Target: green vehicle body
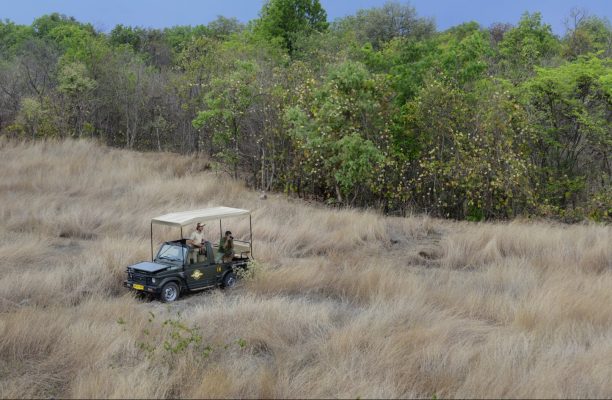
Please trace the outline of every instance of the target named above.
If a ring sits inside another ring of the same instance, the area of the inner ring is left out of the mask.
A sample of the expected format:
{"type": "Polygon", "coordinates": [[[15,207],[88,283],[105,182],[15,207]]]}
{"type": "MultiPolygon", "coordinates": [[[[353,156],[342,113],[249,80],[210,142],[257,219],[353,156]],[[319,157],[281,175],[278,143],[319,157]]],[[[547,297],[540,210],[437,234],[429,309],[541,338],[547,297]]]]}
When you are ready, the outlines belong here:
{"type": "Polygon", "coordinates": [[[124,286],[137,291],[154,295],[161,296],[162,301],[174,301],[183,292],[196,291],[213,287],[231,287],[235,284],[238,271],[247,268],[250,260],[247,256],[239,254],[235,256],[231,262],[215,262],[216,251],[210,242],[206,242],[206,251],[204,255],[198,256],[198,260],[192,263],[189,258],[190,246],[186,243],[186,239],[182,239],[163,243],[152,262],[142,262],[126,267],[127,278],[124,282],[124,286]],[[174,297],[171,289],[169,293],[162,293],[169,283],[176,283],[179,291],[174,297]]]}

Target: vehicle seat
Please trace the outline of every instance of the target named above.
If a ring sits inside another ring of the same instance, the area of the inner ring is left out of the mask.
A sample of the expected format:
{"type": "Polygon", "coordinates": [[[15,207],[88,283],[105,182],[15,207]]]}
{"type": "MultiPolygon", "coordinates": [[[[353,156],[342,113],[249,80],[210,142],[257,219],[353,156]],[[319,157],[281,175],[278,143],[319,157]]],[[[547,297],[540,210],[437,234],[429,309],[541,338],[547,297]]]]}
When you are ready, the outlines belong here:
{"type": "Polygon", "coordinates": [[[250,247],[249,245],[241,244],[236,244],[235,242],[234,247],[234,251],[235,255],[240,257],[241,258],[247,257],[250,253],[250,247]]]}
{"type": "Polygon", "coordinates": [[[213,255],[213,260],[216,262],[214,263],[218,263],[222,260],[220,260],[220,255],[219,250],[217,245],[216,245],[212,247],[213,255]]]}
{"type": "Polygon", "coordinates": [[[200,256],[197,248],[192,248],[194,249],[190,249],[189,254],[189,264],[193,264],[199,262],[199,258],[200,256]]]}

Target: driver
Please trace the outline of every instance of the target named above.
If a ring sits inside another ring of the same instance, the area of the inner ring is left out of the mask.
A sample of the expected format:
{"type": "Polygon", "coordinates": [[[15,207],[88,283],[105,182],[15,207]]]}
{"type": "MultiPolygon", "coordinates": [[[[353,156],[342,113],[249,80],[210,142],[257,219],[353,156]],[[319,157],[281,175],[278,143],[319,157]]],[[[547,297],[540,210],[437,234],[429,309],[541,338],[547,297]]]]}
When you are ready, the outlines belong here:
{"type": "Polygon", "coordinates": [[[206,250],[205,244],[206,242],[204,238],[203,231],[205,224],[198,222],[195,230],[187,241],[187,244],[193,248],[190,252],[190,262],[194,263],[198,261],[198,254],[205,254],[205,248],[206,250]]]}

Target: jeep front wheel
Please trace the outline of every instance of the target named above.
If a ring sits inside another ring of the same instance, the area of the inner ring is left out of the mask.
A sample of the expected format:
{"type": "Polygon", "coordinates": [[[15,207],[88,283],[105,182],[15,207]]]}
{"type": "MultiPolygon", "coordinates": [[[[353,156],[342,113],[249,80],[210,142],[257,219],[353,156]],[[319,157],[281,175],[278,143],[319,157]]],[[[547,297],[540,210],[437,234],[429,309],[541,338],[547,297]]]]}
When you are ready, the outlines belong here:
{"type": "Polygon", "coordinates": [[[172,302],[176,300],[179,296],[179,286],[174,282],[170,282],[165,284],[162,288],[160,296],[162,301],[165,302],[172,302]]]}
{"type": "Polygon", "coordinates": [[[223,279],[222,286],[225,288],[233,288],[236,284],[236,275],[232,272],[228,272],[223,279]]]}

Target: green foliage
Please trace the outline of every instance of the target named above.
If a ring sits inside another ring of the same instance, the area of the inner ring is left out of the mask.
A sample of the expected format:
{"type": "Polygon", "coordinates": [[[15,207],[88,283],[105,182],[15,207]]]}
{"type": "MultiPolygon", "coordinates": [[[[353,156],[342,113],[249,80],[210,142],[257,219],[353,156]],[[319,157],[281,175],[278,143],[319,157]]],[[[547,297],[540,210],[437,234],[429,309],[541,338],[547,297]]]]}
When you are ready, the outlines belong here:
{"type": "Polygon", "coordinates": [[[609,20],[600,18],[596,16],[590,16],[581,10],[574,9],[570,14],[570,18],[573,22],[573,26],[568,29],[563,42],[564,48],[563,50],[564,56],[571,60],[575,59],[581,55],[585,55],[589,53],[595,53],[604,57],[608,57],[612,56],[612,26],[609,20]]]}
{"type": "Polygon", "coordinates": [[[353,133],[343,137],[335,143],[335,148],[334,155],[330,158],[329,163],[338,165],[333,177],[340,187],[342,193],[347,194],[351,193],[355,187],[360,184],[373,187],[375,183],[376,172],[377,166],[384,164],[385,158],[381,150],[374,145],[370,140],[365,139],[357,133],[353,133]]]}
{"type": "Polygon", "coordinates": [[[78,96],[93,90],[96,86],[96,82],[87,76],[88,72],[85,65],[81,63],[71,63],[63,65],[58,74],[59,90],[73,96],[78,96]]]}
{"type": "Polygon", "coordinates": [[[484,31],[480,30],[478,25],[474,23],[463,24],[451,30],[443,36],[440,46],[440,63],[446,74],[451,79],[461,85],[479,80],[483,77],[489,66],[488,59],[492,56],[493,52],[490,46],[490,42],[488,34],[484,31]]]}
{"type": "Polygon", "coordinates": [[[1,21],[0,19],[0,55],[1,55],[7,58],[16,55],[17,51],[24,45],[24,43],[34,36],[34,31],[30,26],[17,25],[9,20],[1,21]]]}
{"type": "Polygon", "coordinates": [[[218,16],[215,20],[211,21],[206,27],[208,32],[208,35],[216,39],[228,39],[231,35],[240,33],[244,29],[244,25],[235,18],[227,18],[222,16],[218,16]]]}
{"type": "Polygon", "coordinates": [[[53,113],[50,105],[48,99],[43,99],[42,102],[38,99],[26,97],[22,99],[20,108],[16,118],[15,123],[12,127],[13,131],[23,134],[25,138],[32,138],[30,139],[55,137],[58,133],[53,116],[53,113]]]}
{"type": "Polygon", "coordinates": [[[393,86],[397,92],[396,104],[403,105],[409,100],[413,99],[418,93],[423,85],[424,80],[438,62],[440,51],[438,47],[438,40],[433,39],[418,41],[401,39],[392,41],[381,53],[382,59],[386,60],[390,63],[389,68],[393,86]]]}
{"type": "MultiPolygon", "coordinates": [[[[208,344],[204,342],[204,338],[199,327],[195,325],[189,326],[179,312],[175,318],[168,318],[162,321],[158,322],[154,313],[149,311],[148,326],[141,331],[141,339],[136,345],[140,353],[150,360],[161,361],[171,365],[188,353],[192,355],[193,359],[198,362],[205,362],[214,355],[220,355],[225,352],[234,351],[248,351],[248,342],[242,338],[237,338],[236,340],[219,344],[208,344]]],[[[127,322],[123,318],[119,318],[117,322],[120,326],[125,326],[127,322]]]]}
{"type": "Polygon", "coordinates": [[[97,82],[89,77],[87,68],[83,63],[77,62],[73,62],[64,64],[58,73],[58,91],[66,96],[67,104],[66,114],[70,116],[71,123],[67,129],[70,131],[71,135],[80,137],[87,129],[91,134],[91,124],[86,130],[87,119],[91,111],[92,105],[92,95],[94,90],[97,86],[97,82]]]}
{"type": "Polygon", "coordinates": [[[314,32],[323,32],[328,28],[327,15],[318,0],[268,0],[264,5],[260,13],[260,18],[256,23],[255,30],[265,38],[272,39],[278,38],[291,55],[295,48],[295,43],[301,35],[308,35],[314,32]]]}
{"type": "Polygon", "coordinates": [[[267,264],[254,260],[249,264],[248,268],[239,268],[234,271],[239,280],[246,282],[251,281],[255,279],[259,276],[261,272],[265,270],[267,264]]]}
{"type": "Polygon", "coordinates": [[[108,39],[109,44],[117,48],[123,49],[127,48],[136,53],[150,63],[158,68],[163,68],[168,66],[174,56],[173,51],[177,52],[181,50],[184,43],[206,28],[198,25],[194,28],[188,27],[178,27],[168,28],[163,31],[156,29],[145,29],[137,27],[128,27],[118,24],[111,32],[108,39]]]}
{"type": "Polygon", "coordinates": [[[84,63],[93,77],[98,76],[103,66],[103,62],[107,57],[110,50],[104,38],[93,34],[90,30],[75,24],[59,24],[46,33],[46,38],[50,40],[58,45],[64,51],[60,61],[65,63],[78,62],[84,63]]]}
{"type": "Polygon", "coordinates": [[[285,88],[295,80],[282,66],[286,63],[288,57],[281,49],[249,35],[241,37],[237,36],[224,42],[208,41],[202,50],[206,50],[207,54],[189,58],[187,65],[189,74],[196,82],[200,82],[195,90],[190,87],[190,95],[199,92],[192,102],[196,114],[192,122],[194,127],[201,135],[201,143],[211,155],[225,164],[232,176],[237,177],[241,169],[249,169],[254,173],[249,178],[253,185],[269,190],[284,170],[276,167],[281,163],[286,162],[286,154],[278,153],[283,145],[281,126],[277,123],[285,98],[289,95],[285,88]],[[209,75],[211,70],[215,71],[214,76],[209,75]]]}
{"type": "Polygon", "coordinates": [[[257,71],[257,65],[251,62],[235,61],[231,67],[230,72],[227,76],[215,79],[211,82],[210,88],[205,97],[206,111],[200,111],[193,121],[194,127],[201,128],[205,126],[213,132],[212,137],[213,144],[222,149],[215,155],[232,167],[235,177],[238,172],[239,148],[243,135],[241,127],[243,119],[247,117],[254,100],[259,95],[256,77],[257,71]]]}
{"type": "Polygon", "coordinates": [[[510,87],[506,82],[481,81],[474,94],[468,94],[454,87],[435,80],[428,84],[410,106],[413,114],[409,124],[410,129],[419,139],[421,146],[421,156],[416,167],[417,173],[411,182],[414,199],[437,214],[453,218],[478,220],[486,218],[506,218],[528,210],[533,206],[533,194],[530,190],[529,181],[531,169],[526,146],[529,135],[525,116],[510,91],[510,87]]]}
{"type": "Polygon", "coordinates": [[[375,49],[381,49],[388,42],[395,38],[409,38],[417,40],[421,40],[432,35],[435,30],[435,26],[432,20],[418,18],[415,8],[407,4],[402,4],[396,1],[388,1],[381,7],[377,7],[358,11],[355,16],[350,16],[345,18],[339,22],[340,29],[347,31],[354,31],[356,38],[361,45],[368,43],[375,49]]]}
{"type": "Polygon", "coordinates": [[[612,65],[609,60],[602,60],[595,56],[584,57],[556,68],[539,68],[535,77],[524,84],[526,96],[525,101],[532,117],[531,121],[537,134],[532,145],[534,158],[539,168],[539,182],[541,190],[541,197],[547,200],[550,205],[559,209],[574,208],[579,204],[587,201],[587,186],[592,191],[605,190],[612,182],[612,172],[609,159],[612,149],[612,131],[610,127],[610,107],[612,99],[612,65]]]}
{"type": "Polygon", "coordinates": [[[383,188],[379,185],[389,152],[389,144],[391,140],[391,130],[388,122],[393,110],[391,98],[385,96],[389,89],[384,76],[372,76],[361,63],[347,62],[330,71],[325,84],[313,92],[313,101],[308,111],[298,108],[289,109],[284,117],[290,128],[290,132],[301,155],[295,167],[304,173],[301,178],[318,183],[323,196],[327,198],[334,196],[340,202],[353,203],[359,195],[365,195],[369,192],[380,192],[383,188]]]}
{"type": "MultiPolygon", "coordinates": [[[[245,26],[233,18],[220,17],[206,25],[170,27],[162,30],[118,25],[108,34],[98,32],[90,25],[57,13],[40,17],[29,27],[0,21],[0,134],[27,139],[89,135],[111,145],[137,149],[205,154],[217,168],[259,190],[282,190],[290,194],[318,199],[328,204],[373,207],[399,215],[413,209],[447,217],[475,220],[540,215],[574,221],[586,218],[611,221],[612,154],[611,105],[612,100],[611,29],[609,21],[574,9],[569,16],[566,33],[560,41],[538,13],[525,13],[515,26],[502,23],[484,29],[472,21],[436,33],[432,21],[418,17],[414,7],[394,1],[327,23],[325,11],[318,0],[270,0],[264,4],[259,18],[245,26]]],[[[181,333],[167,340],[169,351],[193,347],[189,327],[169,321],[165,328],[181,333]]],[[[149,344],[142,349],[148,351],[160,346],[149,344]]]]}
{"type": "MultiPolygon", "coordinates": [[[[185,50],[187,46],[193,45],[193,41],[203,38],[207,38],[217,40],[228,40],[232,35],[240,33],[244,30],[244,25],[235,18],[227,18],[219,15],[217,18],[206,25],[186,26],[176,26],[163,29],[163,40],[171,47],[175,54],[179,54],[181,51],[185,50]]],[[[144,48],[140,38],[138,46],[132,46],[136,49],[144,48]]],[[[143,31],[139,36],[143,36],[146,32],[143,31]]]]}
{"type": "Polygon", "coordinates": [[[116,46],[125,45],[129,45],[132,49],[137,51],[141,48],[144,34],[144,30],[140,28],[136,27],[127,27],[119,23],[110,33],[109,38],[109,44],[116,46]]]}
{"type": "Polygon", "coordinates": [[[501,58],[501,64],[506,76],[515,81],[519,81],[531,75],[535,66],[539,65],[541,61],[551,57],[559,53],[560,49],[560,44],[552,33],[551,25],[543,24],[541,14],[537,12],[533,14],[525,13],[519,22],[518,26],[508,31],[499,45],[499,50],[501,58]]]}
{"type": "Polygon", "coordinates": [[[91,34],[95,32],[91,24],[80,24],[74,17],[70,17],[59,13],[53,13],[51,14],[45,15],[34,20],[32,27],[35,33],[40,37],[46,37],[50,35],[53,30],[63,26],[64,27],[70,26],[84,30],[91,34]]]}

